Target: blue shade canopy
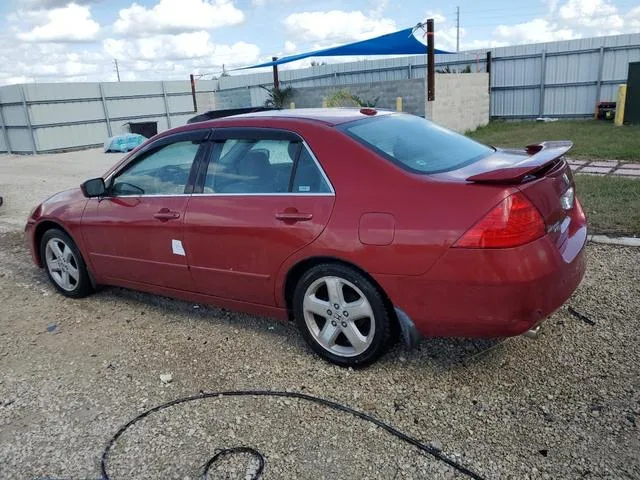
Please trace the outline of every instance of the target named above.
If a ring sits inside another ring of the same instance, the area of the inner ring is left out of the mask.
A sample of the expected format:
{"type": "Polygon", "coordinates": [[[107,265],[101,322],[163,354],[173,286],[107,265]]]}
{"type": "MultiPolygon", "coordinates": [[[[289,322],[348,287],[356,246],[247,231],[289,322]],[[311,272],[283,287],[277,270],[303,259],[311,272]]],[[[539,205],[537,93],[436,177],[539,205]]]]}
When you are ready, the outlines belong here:
{"type": "MultiPolygon", "coordinates": [[[[239,70],[272,66],[291,62],[310,57],[341,56],[389,55],[402,54],[400,55],[427,54],[427,45],[419,41],[413,34],[413,28],[408,28],[403,30],[369,39],[339,46],[314,51],[283,57],[275,61],[267,62],[247,67],[236,69],[239,70]]],[[[452,52],[435,49],[434,54],[447,54],[452,52]]]]}

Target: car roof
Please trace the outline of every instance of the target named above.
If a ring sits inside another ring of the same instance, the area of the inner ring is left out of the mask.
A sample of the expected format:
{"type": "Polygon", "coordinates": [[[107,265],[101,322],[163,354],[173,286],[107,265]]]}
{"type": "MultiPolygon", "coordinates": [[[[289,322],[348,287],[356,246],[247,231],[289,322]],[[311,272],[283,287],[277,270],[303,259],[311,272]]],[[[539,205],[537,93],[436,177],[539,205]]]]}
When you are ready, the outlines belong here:
{"type": "Polygon", "coordinates": [[[361,112],[365,109],[355,108],[302,108],[300,109],[292,109],[274,110],[248,113],[230,116],[214,120],[217,123],[222,123],[226,120],[245,119],[258,118],[263,119],[267,118],[288,119],[304,120],[315,121],[331,125],[336,125],[374,116],[388,115],[394,112],[369,108],[367,110],[375,112],[375,114],[361,112]]]}

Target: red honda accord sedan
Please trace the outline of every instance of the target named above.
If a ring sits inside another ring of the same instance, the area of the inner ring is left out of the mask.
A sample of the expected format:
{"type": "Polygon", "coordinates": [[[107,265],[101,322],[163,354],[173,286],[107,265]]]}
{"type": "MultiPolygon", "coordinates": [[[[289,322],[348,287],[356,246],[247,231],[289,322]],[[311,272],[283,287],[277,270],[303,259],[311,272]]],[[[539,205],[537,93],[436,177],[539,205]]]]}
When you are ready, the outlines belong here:
{"type": "Polygon", "coordinates": [[[68,297],[84,297],[98,285],[112,285],[294,321],[313,350],[328,360],[343,366],[363,366],[376,360],[398,336],[411,345],[422,336],[510,337],[532,330],[561,306],[578,286],[585,271],[586,220],[564,155],[571,146],[571,142],[546,142],[519,150],[499,150],[476,142],[415,116],[367,109],[303,109],[254,113],[192,124],[161,133],[137,148],[101,177],[89,180],[80,187],[56,194],[34,209],[25,228],[35,263],[44,268],[56,289],[68,297]]]}

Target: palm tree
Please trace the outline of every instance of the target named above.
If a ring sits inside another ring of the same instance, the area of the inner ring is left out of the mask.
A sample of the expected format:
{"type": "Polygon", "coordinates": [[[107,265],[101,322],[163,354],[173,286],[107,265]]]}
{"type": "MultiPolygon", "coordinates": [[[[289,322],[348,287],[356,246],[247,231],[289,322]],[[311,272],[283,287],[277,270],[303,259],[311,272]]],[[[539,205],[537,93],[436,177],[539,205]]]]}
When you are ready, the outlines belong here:
{"type": "Polygon", "coordinates": [[[268,92],[268,97],[264,104],[267,107],[272,107],[281,109],[285,107],[293,95],[294,89],[290,86],[282,88],[277,87],[269,88],[261,85],[260,87],[268,92]]]}

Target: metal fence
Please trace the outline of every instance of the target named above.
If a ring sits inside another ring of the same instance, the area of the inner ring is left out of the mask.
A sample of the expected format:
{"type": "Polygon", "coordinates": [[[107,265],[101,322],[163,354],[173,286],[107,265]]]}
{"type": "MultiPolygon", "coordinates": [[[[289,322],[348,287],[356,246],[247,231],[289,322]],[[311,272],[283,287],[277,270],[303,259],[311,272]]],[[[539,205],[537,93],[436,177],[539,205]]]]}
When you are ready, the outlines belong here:
{"type": "MultiPolygon", "coordinates": [[[[182,124],[194,113],[190,81],[30,84],[0,87],[0,152],[36,153],[101,145],[110,136],[122,132],[126,123],[137,120],[157,121],[159,131],[182,124]]],[[[584,117],[593,115],[597,101],[615,101],[617,86],[626,81],[629,62],[640,61],[640,34],[633,34],[497,48],[492,48],[490,111],[491,118],[528,118],[542,116],[567,117],[584,117]]],[[[364,85],[375,87],[375,83],[424,78],[426,74],[426,55],[322,65],[301,69],[280,70],[280,82],[297,87],[345,87],[351,85],[364,85]]],[[[246,107],[263,105],[267,93],[259,85],[272,85],[271,71],[241,75],[226,76],[216,80],[202,80],[197,83],[198,110],[246,107]]],[[[486,49],[449,55],[436,55],[436,69],[461,70],[468,66],[474,71],[486,71],[486,49]]]]}
{"type": "MultiPolygon", "coordinates": [[[[436,55],[436,69],[461,70],[468,66],[474,71],[486,71],[486,52],[491,51],[491,118],[529,118],[541,116],[568,117],[583,117],[593,115],[597,101],[615,101],[617,86],[626,82],[629,62],[640,61],[640,34],[623,35],[515,46],[465,52],[451,55],[436,55]]],[[[295,87],[334,86],[338,89],[349,85],[419,78],[426,76],[426,55],[323,65],[298,70],[282,70],[279,75],[281,83],[295,87]]],[[[258,86],[272,84],[272,73],[266,72],[219,78],[219,89],[225,99],[231,98],[233,92],[245,98],[246,106],[258,106],[264,102],[267,93],[258,86]]]]}
{"type": "MultiPolygon", "coordinates": [[[[38,153],[102,145],[107,138],[126,131],[126,124],[133,121],[153,121],[158,123],[158,131],[184,124],[194,113],[192,93],[189,81],[169,81],[161,82],[58,83],[13,85],[0,87],[0,126],[2,130],[0,137],[0,151],[12,153],[38,153]]],[[[216,81],[204,81],[199,84],[200,96],[204,90],[212,91],[218,86],[216,81]]]]}

